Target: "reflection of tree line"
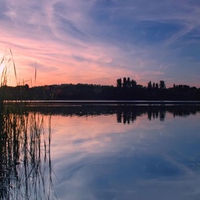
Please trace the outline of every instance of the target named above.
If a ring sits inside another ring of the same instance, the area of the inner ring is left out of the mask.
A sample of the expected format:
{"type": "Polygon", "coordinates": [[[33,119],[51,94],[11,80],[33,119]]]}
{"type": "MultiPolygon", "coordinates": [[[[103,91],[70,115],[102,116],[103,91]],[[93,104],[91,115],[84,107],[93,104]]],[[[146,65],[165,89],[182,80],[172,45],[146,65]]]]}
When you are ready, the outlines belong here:
{"type": "Polygon", "coordinates": [[[166,111],[162,110],[158,111],[156,111],[154,112],[148,111],[147,116],[148,114],[148,119],[150,120],[159,118],[161,120],[159,121],[164,121],[166,113],[166,111]]]}
{"type": "MultiPolygon", "coordinates": [[[[50,125],[49,128],[49,133],[46,135],[43,128],[44,118],[40,115],[35,113],[31,113],[20,110],[16,111],[10,111],[10,109],[5,109],[0,114],[0,199],[54,199],[49,189],[52,185],[51,176],[51,167],[50,148],[51,136],[50,125]]],[[[50,124],[50,118],[49,120],[49,126],[50,124]]]]}
{"type": "Polygon", "coordinates": [[[148,119],[150,120],[159,118],[161,120],[159,121],[164,121],[166,113],[166,111],[164,110],[148,110],[147,112],[141,113],[137,113],[133,111],[126,112],[128,111],[122,112],[122,111],[117,113],[117,122],[119,123],[130,124],[130,122],[134,122],[136,120],[137,116],[140,116],[142,114],[147,114],[148,119]]]}
{"type": "Polygon", "coordinates": [[[36,107],[28,108],[31,109],[36,110],[39,112],[46,115],[50,113],[53,115],[74,116],[72,115],[79,116],[85,116],[106,115],[111,115],[116,114],[117,116],[117,122],[122,123],[129,123],[135,121],[137,117],[143,114],[146,114],[149,120],[155,119],[159,118],[162,121],[164,121],[166,113],[171,113],[174,117],[178,116],[182,117],[183,116],[187,116],[191,114],[195,114],[200,111],[200,106],[163,106],[165,105],[159,106],[133,106],[111,105],[113,106],[105,105],[78,105],[74,106],[54,106],[48,107],[50,106],[36,107]]]}
{"type": "Polygon", "coordinates": [[[159,119],[160,121],[164,121],[165,119],[166,113],[171,113],[175,117],[180,116],[178,117],[183,117],[188,116],[192,114],[195,114],[200,111],[200,109],[195,107],[151,107],[147,109],[139,112],[138,112],[135,110],[123,111],[117,112],[117,122],[119,123],[130,124],[128,123],[133,122],[136,120],[137,116],[139,116],[143,114],[146,114],[148,119],[151,121],[151,120],[155,119],[159,119]]]}
{"type": "Polygon", "coordinates": [[[117,112],[117,121],[118,123],[122,123],[123,121],[124,124],[128,123],[126,124],[130,124],[130,122],[134,122],[135,121],[137,116],[136,113],[129,111],[131,112],[125,112],[127,111],[124,112],[120,111],[122,112],[117,112]]]}

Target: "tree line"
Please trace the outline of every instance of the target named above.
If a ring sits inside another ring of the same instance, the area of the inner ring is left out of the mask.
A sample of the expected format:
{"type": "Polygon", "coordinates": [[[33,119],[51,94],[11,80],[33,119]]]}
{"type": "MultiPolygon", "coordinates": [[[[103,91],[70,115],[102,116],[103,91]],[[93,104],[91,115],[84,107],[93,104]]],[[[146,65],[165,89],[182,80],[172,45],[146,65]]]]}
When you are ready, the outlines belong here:
{"type": "Polygon", "coordinates": [[[160,80],[157,84],[157,82],[148,81],[147,86],[143,86],[137,83],[134,79],[130,79],[130,77],[123,77],[125,78],[120,78],[116,80],[116,86],[118,90],[118,97],[122,99],[144,100],[200,100],[200,88],[188,86],[188,85],[180,85],[173,84],[173,87],[169,88],[168,89],[164,80],[160,80]]]}
{"type": "MultiPolygon", "coordinates": [[[[136,88],[134,87],[139,86],[140,88],[144,86],[138,85],[137,86],[137,82],[133,79],[130,79],[130,77],[124,77],[123,79],[121,78],[117,79],[116,84],[117,87],[120,88],[136,88]]],[[[150,81],[148,82],[147,87],[149,89],[155,88],[158,89],[166,89],[165,81],[164,80],[160,80],[160,82],[158,83],[153,82],[153,83],[150,81]]]]}
{"type": "Polygon", "coordinates": [[[116,79],[116,86],[103,85],[87,84],[73,84],[49,85],[33,87],[29,87],[29,85],[23,85],[14,87],[8,86],[4,86],[0,87],[0,99],[11,100],[48,100],[52,99],[65,100],[200,100],[200,88],[192,87],[185,85],[176,85],[174,84],[172,88],[167,88],[164,80],[160,80],[158,83],[150,81],[145,86],[138,84],[135,80],[128,77],[116,79]]]}

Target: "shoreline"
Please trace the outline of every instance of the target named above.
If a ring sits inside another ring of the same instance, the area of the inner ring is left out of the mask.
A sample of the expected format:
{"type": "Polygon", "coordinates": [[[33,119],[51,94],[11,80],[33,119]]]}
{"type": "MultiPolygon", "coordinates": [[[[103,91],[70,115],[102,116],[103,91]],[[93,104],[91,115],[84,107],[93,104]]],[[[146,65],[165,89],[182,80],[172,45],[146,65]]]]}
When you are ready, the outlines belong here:
{"type": "Polygon", "coordinates": [[[170,100],[4,100],[3,103],[5,105],[19,104],[20,105],[36,105],[34,106],[40,105],[44,105],[46,104],[54,106],[55,105],[61,105],[59,106],[68,105],[79,105],[83,106],[92,105],[112,105],[127,106],[131,106],[131,105],[135,106],[139,105],[148,106],[156,106],[163,105],[161,106],[170,105],[176,105],[184,106],[182,105],[191,106],[200,106],[200,101],[184,101],[176,100],[178,101],[170,100]]]}

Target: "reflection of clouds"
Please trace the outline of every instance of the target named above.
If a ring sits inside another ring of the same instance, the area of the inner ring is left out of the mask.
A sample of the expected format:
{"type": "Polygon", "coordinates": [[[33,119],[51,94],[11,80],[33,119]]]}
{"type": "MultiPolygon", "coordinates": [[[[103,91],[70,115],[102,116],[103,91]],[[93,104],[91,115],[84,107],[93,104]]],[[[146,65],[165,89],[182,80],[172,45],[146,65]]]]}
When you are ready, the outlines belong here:
{"type": "MultiPolygon", "coordinates": [[[[198,115],[185,118],[176,118],[172,120],[172,115],[167,112],[165,122],[158,120],[149,121],[146,114],[140,117],[132,124],[126,125],[116,123],[116,115],[107,116],[85,117],[59,117],[58,122],[53,131],[52,149],[52,153],[54,169],[60,182],[57,186],[60,199],[164,199],[192,199],[199,197],[199,186],[200,180],[199,169],[194,162],[197,156],[197,152],[200,152],[199,145],[199,134],[194,130],[199,130],[198,115]]],[[[56,120],[53,117],[52,121],[56,120]]]]}
{"type": "MultiPolygon", "coordinates": [[[[115,115],[111,115],[113,116],[104,116],[90,117],[92,116],[84,117],[59,117],[59,119],[58,123],[55,128],[59,128],[59,130],[54,129],[54,140],[60,147],[60,144],[68,144],[63,146],[64,149],[70,151],[74,151],[74,146],[79,151],[80,149],[87,152],[91,152],[96,151],[98,146],[98,151],[100,151],[100,148],[103,152],[105,147],[105,146],[109,146],[108,144],[112,142],[112,133],[118,134],[122,134],[124,127],[125,126],[118,124],[116,127],[116,119],[115,115]],[[57,131],[58,131],[59,135],[57,135],[57,131]]],[[[127,129],[131,129],[131,127],[126,127],[127,129]]]]}
{"type": "MultiPolygon", "coordinates": [[[[160,168],[156,168],[156,163],[152,164],[146,163],[146,165],[133,157],[121,160],[117,158],[116,160],[111,157],[106,158],[106,157],[95,159],[91,156],[87,156],[87,158],[76,163],[74,163],[74,168],[67,171],[68,167],[64,168],[60,171],[62,179],[60,180],[62,183],[59,189],[59,197],[62,199],[110,199],[111,196],[114,199],[152,199],[168,199],[170,194],[172,199],[174,198],[179,199],[188,199],[199,196],[199,188],[200,178],[199,174],[195,173],[191,175],[176,173],[180,170],[172,165],[166,166],[166,161],[160,164],[160,168]],[[156,170],[160,170],[158,175],[156,170]],[[167,170],[169,174],[165,174],[167,170]]],[[[157,160],[162,162],[162,159],[157,160]]]]}

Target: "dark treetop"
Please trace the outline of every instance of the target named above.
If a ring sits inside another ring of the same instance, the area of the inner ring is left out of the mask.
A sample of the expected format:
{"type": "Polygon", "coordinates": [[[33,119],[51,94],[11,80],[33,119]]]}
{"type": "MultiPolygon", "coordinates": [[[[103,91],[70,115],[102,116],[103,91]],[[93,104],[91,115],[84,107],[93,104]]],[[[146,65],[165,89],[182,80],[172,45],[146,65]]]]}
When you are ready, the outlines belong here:
{"type": "Polygon", "coordinates": [[[30,87],[26,84],[27,85],[13,87],[7,86],[2,86],[0,89],[0,98],[6,100],[53,100],[51,99],[60,100],[200,100],[200,88],[192,87],[185,85],[173,85],[173,87],[169,88],[166,87],[165,81],[162,80],[158,83],[153,82],[149,81],[146,86],[139,85],[136,81],[129,78],[124,77],[123,79],[119,78],[116,82],[116,86],[111,86],[88,84],[72,84],[50,85],[40,86],[34,87],[30,87]]]}

